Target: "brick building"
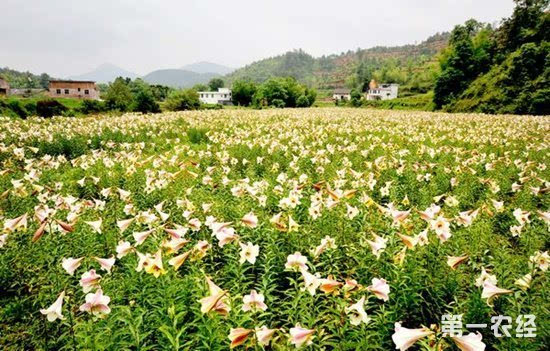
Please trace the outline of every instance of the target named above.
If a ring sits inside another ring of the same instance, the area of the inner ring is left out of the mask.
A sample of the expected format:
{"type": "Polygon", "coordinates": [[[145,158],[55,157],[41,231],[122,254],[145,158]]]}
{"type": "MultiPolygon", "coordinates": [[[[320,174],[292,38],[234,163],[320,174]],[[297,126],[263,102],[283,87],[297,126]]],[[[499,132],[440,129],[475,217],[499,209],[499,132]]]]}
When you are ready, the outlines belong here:
{"type": "Polygon", "coordinates": [[[49,83],[49,96],[53,98],[63,97],[70,98],[86,99],[90,99],[99,100],[99,90],[96,85],[94,81],[82,81],[60,80],[51,80],[49,83]]]}

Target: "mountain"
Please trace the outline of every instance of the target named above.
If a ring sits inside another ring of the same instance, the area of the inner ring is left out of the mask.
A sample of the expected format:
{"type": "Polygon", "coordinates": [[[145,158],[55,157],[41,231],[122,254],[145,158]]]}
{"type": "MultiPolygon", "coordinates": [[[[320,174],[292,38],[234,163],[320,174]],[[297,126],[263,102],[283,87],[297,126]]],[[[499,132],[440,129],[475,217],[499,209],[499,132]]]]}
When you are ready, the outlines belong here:
{"type": "Polygon", "coordinates": [[[221,76],[215,73],[198,73],[186,70],[178,69],[162,69],[151,72],[142,78],[147,82],[151,84],[157,84],[180,88],[189,88],[196,84],[206,84],[210,79],[221,76]]]}
{"type": "Polygon", "coordinates": [[[224,78],[229,82],[239,79],[250,79],[256,82],[260,83],[272,77],[293,76],[299,81],[319,89],[329,89],[345,86],[355,87],[359,74],[372,75],[377,70],[389,72],[393,70],[396,77],[378,77],[387,82],[395,80],[400,83],[403,77],[397,77],[407,74],[422,73],[426,65],[431,65],[440,51],[448,45],[449,32],[435,34],[419,44],[415,44],[391,47],[376,47],[368,49],[361,49],[316,58],[301,50],[294,50],[278,56],[265,59],[252,63],[229,74],[224,78]],[[406,69],[410,72],[396,72],[406,69]],[[361,70],[365,72],[357,72],[361,70]]]}
{"type": "Polygon", "coordinates": [[[112,81],[118,77],[121,77],[134,79],[138,77],[138,75],[132,72],[126,70],[113,64],[106,63],[97,67],[97,68],[90,72],[83,74],[69,77],[69,79],[76,80],[90,80],[95,81],[99,83],[107,83],[112,81]]]}
{"type": "Polygon", "coordinates": [[[215,73],[221,75],[225,75],[230,73],[236,69],[232,68],[214,63],[203,61],[202,62],[198,62],[181,67],[182,71],[183,70],[199,73],[215,73]]]}

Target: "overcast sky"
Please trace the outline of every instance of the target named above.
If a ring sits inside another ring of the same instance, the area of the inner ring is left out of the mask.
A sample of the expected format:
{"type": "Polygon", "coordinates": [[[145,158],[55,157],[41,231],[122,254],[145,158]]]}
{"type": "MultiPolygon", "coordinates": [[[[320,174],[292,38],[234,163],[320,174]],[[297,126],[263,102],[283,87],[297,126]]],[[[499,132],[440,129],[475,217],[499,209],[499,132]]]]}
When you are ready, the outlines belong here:
{"type": "Polygon", "coordinates": [[[159,68],[175,68],[199,61],[209,61],[233,67],[238,67],[259,59],[283,53],[289,50],[300,48],[315,56],[380,45],[391,46],[419,42],[436,32],[448,30],[470,18],[492,23],[510,15],[513,8],[513,0],[353,0],[341,1],[309,0],[95,0],[88,1],[45,0],[0,0],[0,65],[36,73],[46,72],[58,78],[88,72],[103,63],[112,63],[139,74],[144,74],[159,68]]]}

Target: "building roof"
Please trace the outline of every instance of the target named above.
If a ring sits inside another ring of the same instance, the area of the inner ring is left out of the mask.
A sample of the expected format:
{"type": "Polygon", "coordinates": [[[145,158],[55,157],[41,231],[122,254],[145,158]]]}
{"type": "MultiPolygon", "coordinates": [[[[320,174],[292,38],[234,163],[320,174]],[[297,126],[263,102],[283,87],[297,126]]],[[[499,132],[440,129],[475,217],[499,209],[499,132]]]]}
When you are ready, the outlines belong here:
{"type": "Polygon", "coordinates": [[[231,93],[231,89],[225,88],[219,88],[218,91],[200,91],[197,93],[202,94],[226,94],[231,93]]]}
{"type": "Polygon", "coordinates": [[[97,82],[93,81],[88,81],[70,80],[50,80],[50,83],[75,83],[90,84],[94,84],[97,82]]]}
{"type": "Polygon", "coordinates": [[[339,88],[334,90],[334,94],[349,94],[351,93],[351,89],[341,88],[339,88]]]}

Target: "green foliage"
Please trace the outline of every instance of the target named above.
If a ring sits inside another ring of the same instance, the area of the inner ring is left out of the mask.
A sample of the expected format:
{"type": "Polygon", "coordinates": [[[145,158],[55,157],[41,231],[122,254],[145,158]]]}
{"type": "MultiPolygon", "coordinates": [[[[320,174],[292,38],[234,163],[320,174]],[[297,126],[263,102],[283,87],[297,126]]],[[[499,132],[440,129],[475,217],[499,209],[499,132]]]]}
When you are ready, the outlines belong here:
{"type": "Polygon", "coordinates": [[[170,87],[162,85],[154,84],[155,85],[150,85],[150,89],[153,96],[156,101],[164,101],[167,97],[174,89],[170,87]]]}
{"type": "Polygon", "coordinates": [[[5,68],[0,67],[0,78],[4,78],[10,85],[11,88],[28,89],[48,89],[49,83],[51,78],[48,74],[44,73],[37,75],[33,74],[29,72],[21,72],[4,67],[5,68]]]}
{"type": "Polygon", "coordinates": [[[121,77],[117,77],[113,82],[109,84],[109,88],[107,90],[104,98],[106,105],[109,110],[117,110],[123,112],[128,111],[132,103],[133,99],[132,92],[129,87],[127,81],[121,77]]]}
{"type": "Polygon", "coordinates": [[[389,100],[378,100],[372,101],[363,100],[362,105],[366,107],[393,110],[409,110],[432,111],[435,107],[433,103],[433,93],[425,93],[427,94],[422,94],[404,97],[399,97],[395,99],[389,100]]]}
{"type": "Polygon", "coordinates": [[[253,100],[256,106],[271,106],[280,108],[285,107],[298,107],[297,101],[302,95],[306,98],[301,100],[302,107],[306,107],[306,99],[309,107],[314,103],[316,94],[313,90],[308,89],[304,86],[299,84],[294,78],[290,77],[284,78],[271,78],[259,86],[253,97],[253,100]]]}
{"type": "Polygon", "coordinates": [[[201,106],[198,93],[192,89],[188,89],[186,90],[180,90],[174,91],[170,93],[166,100],[165,104],[165,108],[171,111],[194,110],[199,109],[201,106]]]}
{"type": "MultiPolygon", "coordinates": [[[[541,118],[511,116],[493,117],[333,108],[327,109],[284,111],[230,110],[159,115],[148,118],[101,116],[83,119],[56,118],[3,121],[2,129],[14,132],[0,152],[3,169],[0,180],[2,223],[28,212],[26,227],[7,234],[0,251],[0,350],[229,350],[229,330],[240,327],[253,329],[263,325],[278,329],[267,350],[295,350],[288,340],[289,329],[298,324],[315,330],[314,342],[301,350],[396,350],[392,338],[395,322],[401,321],[406,329],[441,324],[441,314],[463,314],[463,323],[489,323],[495,315],[509,315],[515,320],[521,314],[536,314],[537,338],[494,337],[489,327],[480,330],[487,350],[544,351],[548,338],[548,273],[534,267],[529,258],[538,250],[548,250],[548,227],[540,213],[548,210],[549,192],[531,190],[543,186],[550,173],[544,149],[549,125],[541,118]],[[305,292],[302,274],[284,269],[288,255],[298,251],[308,258],[308,272],[343,283],[352,278],[361,286],[351,291],[339,285],[337,294],[305,292]],[[101,318],[79,310],[86,298],[79,281],[91,268],[101,275],[100,286],[109,299],[110,313],[101,318]],[[240,245],[233,241],[222,247],[206,223],[212,217],[234,229],[241,243],[251,242],[261,247],[255,264],[240,263],[240,245]],[[223,291],[232,310],[225,316],[200,311],[202,299],[210,295],[204,277],[209,276],[223,291]],[[434,202],[440,206],[439,216],[451,222],[451,237],[443,243],[419,214],[434,202]],[[496,277],[500,288],[513,290],[513,294],[501,294],[490,307],[476,283],[483,269],[496,277]],[[179,225],[189,228],[191,219],[201,221],[200,228],[188,230],[184,238],[189,241],[176,254],[161,246],[172,239],[164,230],[179,225]],[[137,273],[138,253],[154,255],[161,248],[164,273],[157,278],[143,271],[137,273]],[[212,244],[202,259],[189,259],[177,270],[168,262],[177,255],[193,250],[201,239],[212,244]],[[265,296],[266,312],[243,312],[243,296],[253,289],[265,296]],[[61,312],[65,319],[48,322],[40,310],[49,307],[63,290],[66,294],[61,312]],[[363,297],[370,323],[351,325],[349,307],[363,297]],[[33,214],[46,207],[51,210],[47,232],[35,243],[31,239],[41,223],[33,214]],[[388,302],[377,298],[369,288],[373,278],[385,278],[390,286],[388,302]],[[427,228],[428,242],[407,250],[398,234],[415,236],[427,228]],[[300,226],[294,231],[281,232],[270,220],[280,212],[286,224],[291,216],[300,226]],[[531,213],[519,236],[513,236],[509,228],[518,224],[513,211],[518,208],[531,213]],[[65,221],[69,213],[78,215],[72,233],[63,233],[54,220],[65,221]],[[84,257],[80,267],[70,276],[62,267],[62,259],[84,257]],[[367,240],[373,240],[375,234],[388,240],[376,258],[367,240]],[[129,241],[136,249],[123,257],[116,257],[119,240],[129,241]],[[522,291],[513,282],[528,273],[532,274],[531,288],[522,291]],[[101,269],[94,257],[117,258],[110,272],[101,269]],[[328,234],[337,244],[315,255],[315,249],[328,234]],[[250,229],[240,221],[250,211],[258,217],[258,226],[250,229]],[[448,266],[448,256],[467,255],[468,259],[453,270],[448,266]],[[461,212],[476,209],[471,225],[460,225],[461,212]],[[336,196],[353,189],[358,192],[334,201],[327,189],[330,183],[336,196]],[[300,195],[294,208],[280,204],[294,192],[300,195]],[[308,212],[320,198],[322,209],[316,219],[308,212]],[[85,222],[103,219],[101,235],[85,222]],[[150,236],[138,246],[134,234],[151,230],[150,236]],[[392,219],[393,212],[411,210],[403,222],[392,219]],[[116,221],[137,217],[128,228],[121,231],[116,221]],[[20,178],[26,197],[13,189],[20,178]],[[24,150],[25,158],[14,158],[15,148],[24,150]],[[350,219],[349,206],[356,208],[360,214],[350,219]],[[510,191],[513,182],[522,183],[518,192],[510,191]],[[491,200],[503,201],[503,209],[496,209],[491,200]],[[142,223],[145,216],[157,218],[151,223],[142,223]],[[391,181],[387,196],[380,192],[391,181]],[[118,189],[131,192],[123,199],[118,189]],[[157,186],[152,192],[146,189],[151,182],[157,186]],[[459,201],[457,206],[448,201],[452,196],[459,201]],[[371,174],[377,184],[368,185],[371,174]],[[259,200],[266,195],[265,206],[259,200]]],[[[246,344],[234,350],[261,350],[252,333],[246,344]]],[[[442,350],[459,350],[449,338],[449,345],[438,344],[442,350]]],[[[418,343],[408,350],[423,349],[418,343]]]]}
{"type": "Polygon", "coordinates": [[[29,114],[27,109],[20,100],[16,100],[12,99],[4,101],[3,99],[0,99],[0,115],[14,116],[19,117],[25,119],[29,114]]]}
{"type": "Polygon", "coordinates": [[[105,104],[101,101],[88,99],[84,99],[86,100],[83,100],[81,105],[80,110],[83,114],[92,114],[101,112],[105,111],[105,104]]]}
{"type": "Polygon", "coordinates": [[[191,88],[194,90],[198,92],[203,91],[208,91],[209,89],[208,85],[199,83],[200,84],[196,84],[191,88]]]}
{"type": "Polygon", "coordinates": [[[449,53],[441,63],[441,74],[435,83],[434,92],[434,102],[437,108],[447,105],[459,96],[478,75],[488,70],[490,62],[488,51],[491,45],[489,42],[489,28],[480,34],[481,24],[474,20],[469,20],[463,25],[457,25],[451,34],[449,53]]]}
{"type": "Polygon", "coordinates": [[[232,98],[233,104],[241,106],[250,106],[253,101],[254,95],[258,89],[255,83],[249,80],[236,80],[232,85],[232,98]]]}
{"type": "Polygon", "coordinates": [[[521,48],[509,55],[507,59],[499,65],[495,65],[488,73],[476,79],[460,97],[446,108],[449,110],[459,112],[474,111],[488,113],[509,113],[546,115],[550,113],[549,89],[550,75],[550,43],[545,42],[538,46],[533,43],[524,44],[521,48]]]}
{"type": "Polygon", "coordinates": [[[411,87],[421,88],[425,92],[433,87],[438,68],[432,64],[435,56],[447,43],[449,33],[439,33],[416,45],[408,45],[396,47],[377,47],[369,49],[360,49],[339,54],[315,58],[301,50],[297,50],[253,63],[235,71],[226,77],[229,82],[245,79],[249,79],[256,83],[263,83],[271,78],[292,76],[300,83],[322,90],[329,90],[346,84],[351,88],[356,88],[361,91],[366,91],[369,81],[374,78],[381,82],[388,83],[398,83],[404,85],[404,93],[411,87]]]}
{"type": "Polygon", "coordinates": [[[498,31],[496,37],[496,42],[498,46],[498,50],[504,53],[509,53],[517,50],[524,44],[531,42],[535,42],[550,41],[550,33],[549,28],[550,14],[548,11],[550,4],[550,0],[514,0],[516,6],[511,17],[504,21],[498,31]]]}
{"type": "Polygon", "coordinates": [[[208,129],[202,128],[196,128],[192,127],[194,128],[189,128],[187,131],[187,135],[191,143],[196,144],[206,143],[210,140],[209,139],[207,135],[208,129]]]}
{"type": "Polygon", "coordinates": [[[296,102],[296,107],[308,107],[310,106],[310,102],[307,96],[305,95],[300,95],[296,102]]]}
{"type": "Polygon", "coordinates": [[[224,87],[224,83],[223,79],[219,78],[213,78],[209,81],[208,86],[211,91],[216,91],[220,88],[224,87]]]}
{"type": "Polygon", "coordinates": [[[45,99],[37,102],[36,108],[36,112],[39,116],[47,118],[64,115],[65,112],[69,111],[69,109],[58,101],[54,99],[45,99]]]}
{"type": "Polygon", "coordinates": [[[511,17],[503,21],[502,25],[495,30],[485,27],[473,20],[467,21],[465,25],[456,27],[451,36],[450,46],[443,54],[440,61],[442,73],[437,80],[434,91],[434,102],[437,108],[443,107],[449,111],[465,112],[470,111],[494,113],[539,114],[545,115],[550,113],[549,95],[550,65],[549,32],[550,14],[547,9],[550,2],[546,0],[516,0],[516,6],[511,17]]]}
{"type": "Polygon", "coordinates": [[[133,110],[144,113],[155,113],[160,112],[160,108],[153,95],[150,88],[147,86],[145,86],[140,88],[138,92],[135,95],[134,101],[133,110]]]}
{"type": "Polygon", "coordinates": [[[350,95],[351,96],[350,103],[353,107],[357,107],[361,106],[362,102],[362,95],[358,90],[354,89],[352,89],[350,95]]]}

